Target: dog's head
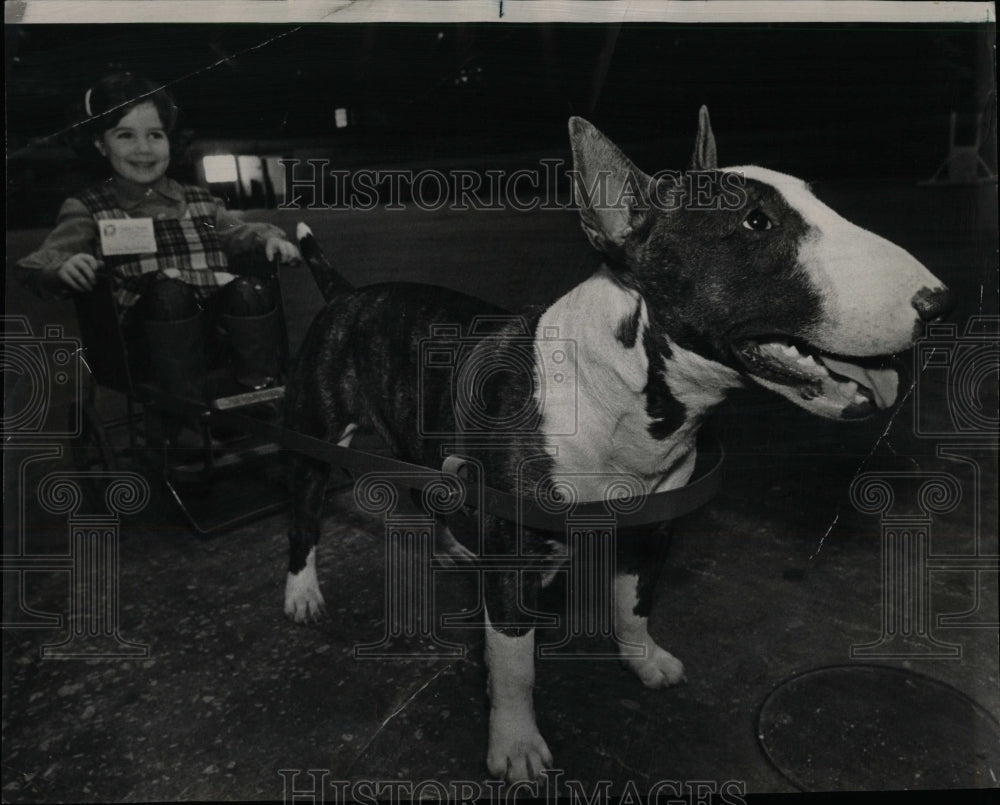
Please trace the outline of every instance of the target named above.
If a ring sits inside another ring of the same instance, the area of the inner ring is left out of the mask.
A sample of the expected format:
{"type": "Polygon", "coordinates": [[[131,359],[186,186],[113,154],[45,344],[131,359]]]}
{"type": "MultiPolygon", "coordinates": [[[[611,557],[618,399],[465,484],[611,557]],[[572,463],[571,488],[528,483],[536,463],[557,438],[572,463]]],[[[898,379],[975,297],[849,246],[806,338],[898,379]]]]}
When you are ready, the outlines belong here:
{"type": "Polygon", "coordinates": [[[638,170],[615,145],[584,119],[572,118],[569,125],[574,161],[574,190],[584,230],[622,284],[638,290],[646,302],[650,325],[669,352],[670,343],[730,367],[814,413],[831,418],[860,418],[894,403],[899,378],[889,364],[890,355],[910,347],[925,323],[950,310],[951,296],[940,281],[901,247],[850,223],[817,199],[802,180],[754,166],[719,169],[707,111],[703,106],[690,170],[662,172],[651,177],[638,170]]]}

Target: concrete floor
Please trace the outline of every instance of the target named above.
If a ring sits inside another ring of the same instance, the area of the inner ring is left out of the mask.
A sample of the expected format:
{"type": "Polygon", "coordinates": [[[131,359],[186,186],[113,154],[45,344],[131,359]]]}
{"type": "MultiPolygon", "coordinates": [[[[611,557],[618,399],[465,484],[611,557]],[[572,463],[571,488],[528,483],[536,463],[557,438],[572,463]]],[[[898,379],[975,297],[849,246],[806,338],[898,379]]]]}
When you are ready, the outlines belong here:
{"type": "MultiPolygon", "coordinates": [[[[613,659],[539,660],[535,706],[540,727],[555,757],[562,792],[682,791],[693,798],[697,780],[725,794],[819,790],[992,788],[1000,777],[996,569],[978,574],[962,557],[997,556],[996,433],[950,432],[948,382],[923,380],[892,416],[845,426],[815,419],[758,390],[740,393],[721,408],[713,424],[727,451],[725,484],[715,501],[679,523],[651,625],[654,638],[685,662],[688,683],[662,691],[646,690],[613,659]],[[880,515],[856,510],[847,491],[861,473],[878,473],[893,485],[900,510],[916,514],[914,476],[950,475],[963,494],[953,510],[931,516],[925,613],[891,651],[852,656],[852,649],[880,640],[885,612],[880,515]],[[955,657],[926,656],[928,646],[955,657]]],[[[65,640],[70,609],[69,573],[55,568],[68,549],[67,515],[44,512],[36,492],[45,475],[72,468],[63,440],[42,435],[8,440],[5,456],[5,624],[3,652],[3,799],[10,802],[277,799],[321,785],[332,802],[340,781],[371,784],[352,793],[388,795],[387,781],[405,781],[404,797],[420,782],[437,781],[488,797],[484,757],[488,709],[481,637],[475,628],[450,629],[440,636],[467,649],[451,659],[355,659],[354,646],[378,641],[385,631],[383,521],[356,508],[349,489],[333,490],[318,562],[330,617],[312,626],[294,627],[282,615],[286,518],[280,513],[207,540],[197,538],[158,491],[142,511],[120,517],[118,633],[140,656],[110,659],[43,659],[42,647],[65,640]],[[17,557],[35,556],[37,569],[18,573],[17,557]]],[[[572,214],[337,213],[303,213],[338,264],[358,283],[402,276],[449,284],[507,305],[540,301],[577,281],[594,265],[572,214]]],[[[996,187],[983,190],[841,185],[818,190],[852,219],[902,243],[960,294],[959,333],[974,314],[996,315],[996,187]]],[[[435,573],[436,613],[475,612],[477,582],[471,572],[435,573]]],[[[38,335],[45,324],[62,323],[72,335],[72,308],[33,300],[8,283],[7,313],[26,315],[38,335]]],[[[291,277],[287,302],[295,344],[318,304],[309,282],[291,277]]],[[[40,232],[8,234],[9,260],[30,249],[40,232]]],[[[545,600],[557,612],[567,585],[557,580],[545,600]]],[[[995,368],[982,405],[996,411],[995,368]]],[[[570,650],[607,649],[603,641],[580,639],[570,650]]],[[[428,648],[420,636],[399,640],[397,649],[428,648]]],[[[52,423],[68,398],[54,394],[52,423]]],[[[271,213],[270,218],[291,225],[292,215],[271,213]]],[[[441,797],[431,783],[416,793],[441,797]]]]}

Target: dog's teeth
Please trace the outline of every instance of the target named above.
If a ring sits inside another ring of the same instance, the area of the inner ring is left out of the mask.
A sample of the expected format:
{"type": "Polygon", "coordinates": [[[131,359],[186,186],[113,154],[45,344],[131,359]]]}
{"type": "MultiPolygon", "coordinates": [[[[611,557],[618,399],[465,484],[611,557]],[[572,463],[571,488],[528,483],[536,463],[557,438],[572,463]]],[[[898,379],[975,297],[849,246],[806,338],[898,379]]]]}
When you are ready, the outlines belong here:
{"type": "Polygon", "coordinates": [[[814,358],[810,355],[806,356],[802,356],[797,359],[797,363],[804,365],[811,366],[815,366],[816,362],[814,358]]]}
{"type": "Polygon", "coordinates": [[[789,344],[782,344],[780,348],[783,353],[790,356],[799,354],[797,350],[793,345],[789,344]]]}
{"type": "Polygon", "coordinates": [[[854,394],[853,402],[861,404],[867,402],[867,398],[859,392],[854,394]]]}

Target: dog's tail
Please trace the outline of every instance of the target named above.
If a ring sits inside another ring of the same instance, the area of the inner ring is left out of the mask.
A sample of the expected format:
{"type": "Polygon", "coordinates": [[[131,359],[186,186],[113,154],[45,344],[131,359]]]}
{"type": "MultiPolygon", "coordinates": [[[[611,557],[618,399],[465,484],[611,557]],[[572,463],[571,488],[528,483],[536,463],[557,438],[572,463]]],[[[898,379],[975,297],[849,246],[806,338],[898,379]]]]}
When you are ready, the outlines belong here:
{"type": "Polygon", "coordinates": [[[355,288],[352,284],[334,269],[325,256],[311,229],[304,222],[299,222],[296,228],[296,237],[298,241],[302,257],[308,266],[313,277],[325,301],[329,301],[336,295],[355,288]]]}

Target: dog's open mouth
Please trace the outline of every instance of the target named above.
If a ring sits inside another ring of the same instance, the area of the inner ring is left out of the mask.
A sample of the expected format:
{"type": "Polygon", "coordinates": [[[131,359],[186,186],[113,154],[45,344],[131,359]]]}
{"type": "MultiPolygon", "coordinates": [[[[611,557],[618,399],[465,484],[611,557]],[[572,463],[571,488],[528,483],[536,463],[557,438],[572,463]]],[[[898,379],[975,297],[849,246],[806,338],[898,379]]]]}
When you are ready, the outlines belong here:
{"type": "Polygon", "coordinates": [[[734,346],[733,351],[749,374],[762,380],[795,388],[804,399],[813,399],[822,395],[841,407],[855,407],[860,414],[875,407],[882,409],[890,407],[896,401],[898,386],[898,373],[889,366],[890,356],[879,356],[868,358],[848,358],[823,353],[798,342],[780,339],[766,341],[746,340],[734,346]]]}

